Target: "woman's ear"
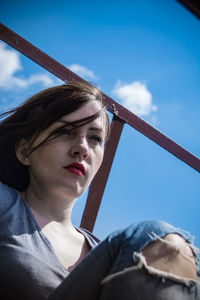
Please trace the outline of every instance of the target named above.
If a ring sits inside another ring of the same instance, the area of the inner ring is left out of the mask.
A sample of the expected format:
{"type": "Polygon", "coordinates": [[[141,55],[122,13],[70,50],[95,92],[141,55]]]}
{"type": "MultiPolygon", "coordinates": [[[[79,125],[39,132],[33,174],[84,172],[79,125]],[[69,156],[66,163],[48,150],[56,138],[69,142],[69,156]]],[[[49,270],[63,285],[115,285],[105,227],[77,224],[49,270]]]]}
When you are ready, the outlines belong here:
{"type": "Polygon", "coordinates": [[[30,164],[29,156],[26,153],[26,151],[28,147],[27,141],[25,139],[21,139],[15,146],[15,152],[18,159],[23,165],[27,166],[31,165],[30,164]]]}

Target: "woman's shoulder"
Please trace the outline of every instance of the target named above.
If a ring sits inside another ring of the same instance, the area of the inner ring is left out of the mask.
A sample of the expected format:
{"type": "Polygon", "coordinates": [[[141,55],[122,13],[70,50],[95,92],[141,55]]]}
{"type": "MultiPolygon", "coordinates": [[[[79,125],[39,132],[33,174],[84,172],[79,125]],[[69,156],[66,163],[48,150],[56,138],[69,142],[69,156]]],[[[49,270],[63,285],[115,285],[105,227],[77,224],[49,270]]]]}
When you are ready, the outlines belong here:
{"type": "Polygon", "coordinates": [[[19,196],[19,192],[16,190],[10,187],[1,181],[0,182],[0,214],[4,213],[15,201],[18,196],[19,196]]]}
{"type": "Polygon", "coordinates": [[[89,243],[92,248],[96,246],[97,244],[101,242],[101,240],[92,233],[86,229],[82,227],[75,227],[81,232],[83,233],[81,234],[84,234],[89,243]]]}
{"type": "Polygon", "coordinates": [[[12,193],[10,194],[14,193],[18,193],[18,191],[9,186],[1,181],[0,182],[0,196],[3,192],[4,195],[4,193],[8,194],[12,193]]]}
{"type": "Polygon", "coordinates": [[[4,196],[10,193],[11,188],[7,185],[1,181],[0,182],[0,199],[2,195],[3,196],[4,196]]]}

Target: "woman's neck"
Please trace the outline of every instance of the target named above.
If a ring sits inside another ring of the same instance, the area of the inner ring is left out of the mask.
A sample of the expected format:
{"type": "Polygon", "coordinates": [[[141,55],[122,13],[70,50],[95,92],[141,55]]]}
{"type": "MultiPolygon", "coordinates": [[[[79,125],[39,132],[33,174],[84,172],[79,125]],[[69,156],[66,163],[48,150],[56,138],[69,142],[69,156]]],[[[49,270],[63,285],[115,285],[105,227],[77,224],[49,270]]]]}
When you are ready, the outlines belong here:
{"type": "Polygon", "coordinates": [[[61,225],[67,229],[69,229],[73,227],[71,220],[71,214],[73,205],[76,199],[72,200],[67,199],[66,194],[64,196],[61,192],[59,193],[44,193],[44,191],[36,192],[30,185],[27,190],[21,194],[22,196],[30,207],[34,216],[42,228],[48,224],[53,222],[61,225]]]}

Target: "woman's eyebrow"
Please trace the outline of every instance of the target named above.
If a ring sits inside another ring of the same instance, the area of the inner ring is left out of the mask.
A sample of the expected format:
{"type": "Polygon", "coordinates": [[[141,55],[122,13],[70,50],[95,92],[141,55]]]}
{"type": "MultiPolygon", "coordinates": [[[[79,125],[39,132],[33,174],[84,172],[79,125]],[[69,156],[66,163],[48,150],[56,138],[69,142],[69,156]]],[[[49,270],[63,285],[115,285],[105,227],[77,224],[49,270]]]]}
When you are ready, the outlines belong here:
{"type": "Polygon", "coordinates": [[[93,131],[97,131],[102,132],[104,130],[100,127],[90,127],[89,130],[93,131]]]}

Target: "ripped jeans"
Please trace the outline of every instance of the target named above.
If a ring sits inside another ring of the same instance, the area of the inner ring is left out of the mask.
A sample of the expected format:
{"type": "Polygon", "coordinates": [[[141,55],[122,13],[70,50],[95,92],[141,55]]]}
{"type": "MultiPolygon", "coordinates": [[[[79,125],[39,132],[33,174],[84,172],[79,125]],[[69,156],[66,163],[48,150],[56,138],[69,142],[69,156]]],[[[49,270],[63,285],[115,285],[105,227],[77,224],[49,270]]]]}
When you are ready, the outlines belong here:
{"type": "Polygon", "coordinates": [[[116,231],[110,235],[90,252],[84,259],[68,276],[49,298],[49,300],[81,300],[85,299],[90,300],[147,300],[177,300],[200,299],[199,263],[198,259],[197,250],[192,243],[192,238],[190,234],[169,224],[162,221],[146,221],[144,222],[134,223],[126,229],[116,231]],[[172,237],[177,237],[179,243],[174,242],[172,237]]]}

